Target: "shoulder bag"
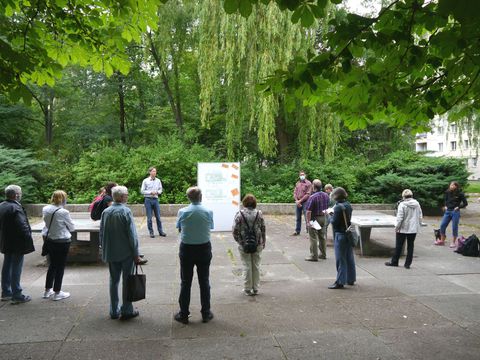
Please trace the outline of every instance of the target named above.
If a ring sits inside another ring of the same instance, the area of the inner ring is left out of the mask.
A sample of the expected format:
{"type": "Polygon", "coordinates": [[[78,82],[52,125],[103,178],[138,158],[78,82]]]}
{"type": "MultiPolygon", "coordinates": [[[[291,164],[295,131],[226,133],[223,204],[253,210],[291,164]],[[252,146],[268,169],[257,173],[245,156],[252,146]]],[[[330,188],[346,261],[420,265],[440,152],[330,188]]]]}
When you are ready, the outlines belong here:
{"type": "Polygon", "coordinates": [[[342,210],[346,229],[345,233],[346,235],[347,240],[353,248],[357,246],[359,242],[359,238],[355,228],[356,227],[350,224],[349,226],[348,224],[346,216],[345,208],[346,207],[342,206],[342,210]]]}
{"type": "Polygon", "coordinates": [[[41,256],[45,256],[48,255],[48,250],[46,245],[47,239],[48,241],[48,236],[51,225],[53,221],[54,216],[57,211],[61,209],[59,208],[52,213],[52,216],[49,225],[47,229],[47,233],[44,237],[43,235],[43,242],[41,256]]]}

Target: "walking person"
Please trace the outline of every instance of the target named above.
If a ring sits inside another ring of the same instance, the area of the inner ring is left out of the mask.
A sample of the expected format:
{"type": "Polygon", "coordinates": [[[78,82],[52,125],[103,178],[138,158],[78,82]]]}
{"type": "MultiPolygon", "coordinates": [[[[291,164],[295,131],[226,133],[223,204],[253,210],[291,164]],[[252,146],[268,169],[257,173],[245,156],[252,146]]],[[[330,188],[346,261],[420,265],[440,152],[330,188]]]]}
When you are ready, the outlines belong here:
{"type": "Polygon", "coordinates": [[[154,233],[152,223],[152,211],[154,212],[157,226],[157,229],[160,236],[164,237],[167,235],[163,230],[161,221],[160,216],[160,208],[158,199],[163,190],[161,180],[155,176],[157,176],[157,171],[155,167],[150,167],[148,171],[149,171],[149,176],[143,180],[141,187],[141,192],[144,196],[144,202],[146,211],[147,221],[147,225],[149,233],[151,238],[154,238],[154,233]]]}
{"type": "Polygon", "coordinates": [[[180,309],[174,316],[174,320],[184,324],[188,324],[190,312],[189,308],[194,267],[196,266],[200,292],[202,321],[205,323],[210,321],[214,316],[210,309],[210,294],[209,271],[212,255],[210,236],[210,231],[214,228],[213,217],[213,212],[201,205],[202,197],[201,189],[195,186],[189,188],[186,193],[191,204],[187,207],[178,210],[176,226],[180,233],[181,240],[179,250],[181,285],[179,300],[180,309]]]}
{"type": "Polygon", "coordinates": [[[413,197],[413,192],[409,189],[405,189],[402,194],[403,201],[399,202],[396,218],[396,224],[395,228],[396,234],[396,245],[395,252],[391,260],[391,261],[385,263],[386,266],[398,266],[399,259],[406,239],[407,241],[407,254],[404,266],[406,269],[410,269],[413,257],[414,243],[416,236],[420,229],[423,216],[420,204],[413,197]]]}
{"type": "Polygon", "coordinates": [[[128,189],[124,186],[117,186],[112,189],[113,204],[102,212],[100,227],[100,242],[102,246],[102,260],[109,264],[110,284],[109,290],[110,294],[110,315],[111,319],[127,320],[138,316],[139,312],[133,308],[132,302],[127,301],[126,296],[126,290],[122,292],[122,304],[119,308],[119,301],[118,288],[121,277],[123,290],[125,290],[128,275],[133,274],[134,268],[134,264],[139,264],[141,261],[139,254],[137,234],[133,216],[131,211],[126,205],[128,197],[128,189]]]}
{"type": "Polygon", "coordinates": [[[332,196],[336,203],[333,209],[333,213],[331,217],[331,222],[334,234],[334,246],[337,272],[336,282],[327,288],[332,289],[343,289],[345,284],[354,285],[356,278],[356,274],[355,263],[352,244],[348,240],[346,236],[346,230],[350,224],[352,213],[352,208],[350,204],[347,200],[347,193],[343,188],[339,187],[334,189],[332,196]]]}
{"type": "Polygon", "coordinates": [[[30,301],[31,297],[22,293],[23,290],[20,284],[24,255],[35,251],[31,230],[27,215],[20,203],[22,196],[22,191],[20,186],[14,185],[10,185],[5,188],[5,194],[6,200],[0,203],[0,252],[4,254],[4,259],[2,268],[1,283],[2,292],[1,297],[2,302],[11,300],[12,304],[26,303],[30,301]]]}
{"type": "Polygon", "coordinates": [[[61,190],[56,190],[51,197],[51,204],[44,207],[42,210],[43,219],[45,223],[42,233],[50,262],[46,277],[45,291],[42,298],[46,299],[52,298],[55,302],[70,297],[70,293],[61,291],[64,271],[71,242],[71,232],[75,230],[69,211],[64,208],[67,201],[67,194],[61,190]]]}
{"type": "Polygon", "coordinates": [[[251,194],[246,194],[242,201],[243,207],[234,217],[233,236],[238,245],[240,256],[244,265],[244,294],[250,296],[257,295],[260,282],[260,273],[261,253],[265,247],[266,239],[266,233],[265,222],[261,211],[256,209],[257,203],[255,196],[251,194]],[[246,243],[254,240],[256,243],[254,249],[249,249],[250,245],[246,243]]]}
{"type": "Polygon", "coordinates": [[[326,259],[326,216],[325,212],[329,207],[329,203],[330,199],[328,194],[322,191],[322,183],[318,178],[312,181],[312,188],[314,192],[309,198],[306,205],[306,224],[309,235],[310,243],[310,256],[305,258],[306,261],[318,261],[318,259],[326,259]],[[311,221],[316,223],[314,227],[311,223],[311,221]],[[315,226],[319,226],[321,228],[315,228],[315,226]],[[319,248],[321,253],[319,256],[319,248]]]}
{"type": "Polygon", "coordinates": [[[294,193],[293,193],[296,206],[296,225],[295,230],[292,236],[297,236],[301,233],[302,214],[306,217],[305,210],[305,205],[311,193],[311,182],[306,179],[306,175],[304,171],[299,171],[299,180],[295,186],[294,193]]]}
{"type": "Polygon", "coordinates": [[[453,237],[449,248],[457,248],[458,228],[460,217],[460,209],[465,208],[468,204],[468,203],[464,194],[461,190],[458,182],[452,181],[445,192],[444,199],[444,208],[443,206],[444,213],[440,227],[440,240],[435,241],[434,245],[445,246],[446,234],[446,230],[451,220],[452,223],[452,233],[453,237]]]}

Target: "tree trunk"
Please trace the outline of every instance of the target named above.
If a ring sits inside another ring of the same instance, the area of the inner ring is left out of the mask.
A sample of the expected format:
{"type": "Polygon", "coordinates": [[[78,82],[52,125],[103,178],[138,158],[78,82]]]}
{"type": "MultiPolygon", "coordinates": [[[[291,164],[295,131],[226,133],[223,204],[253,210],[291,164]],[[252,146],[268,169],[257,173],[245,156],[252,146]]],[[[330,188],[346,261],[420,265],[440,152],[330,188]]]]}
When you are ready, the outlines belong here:
{"type": "Polygon", "coordinates": [[[166,72],[165,72],[159,55],[152,38],[151,33],[148,33],[149,40],[150,46],[150,50],[161,75],[163,85],[167,94],[168,100],[172,110],[173,115],[174,115],[177,126],[181,131],[183,124],[183,118],[180,106],[180,102],[177,104],[174,98],[172,90],[171,90],[166,72]]]}
{"type": "Polygon", "coordinates": [[[53,122],[54,102],[55,98],[54,95],[53,90],[48,88],[46,91],[46,100],[43,109],[45,124],[45,136],[46,144],[49,146],[53,143],[53,122]]]}
{"type": "Polygon", "coordinates": [[[127,143],[126,142],[125,121],[125,105],[124,101],[125,93],[124,95],[123,77],[121,74],[117,74],[118,78],[118,87],[119,105],[119,109],[120,131],[120,137],[123,144],[127,143]]]}
{"type": "Polygon", "coordinates": [[[275,127],[277,141],[278,147],[278,154],[281,161],[285,161],[289,154],[289,144],[290,146],[289,138],[287,130],[286,132],[285,119],[281,115],[277,115],[275,119],[276,126],[275,127]]]}
{"type": "Polygon", "coordinates": [[[181,113],[180,89],[179,85],[179,81],[178,64],[176,60],[173,63],[174,74],[175,78],[175,92],[176,106],[176,110],[175,114],[177,127],[178,127],[181,133],[183,132],[183,119],[181,113]]]}

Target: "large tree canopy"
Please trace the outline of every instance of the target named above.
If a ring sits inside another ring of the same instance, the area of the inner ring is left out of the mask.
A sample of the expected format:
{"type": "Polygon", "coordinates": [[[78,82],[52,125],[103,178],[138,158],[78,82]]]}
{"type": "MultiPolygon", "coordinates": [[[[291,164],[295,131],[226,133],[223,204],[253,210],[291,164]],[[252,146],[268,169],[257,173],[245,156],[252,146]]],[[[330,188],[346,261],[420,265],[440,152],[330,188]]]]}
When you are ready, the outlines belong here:
{"type": "MultiPolygon", "coordinates": [[[[345,123],[352,129],[364,127],[368,124],[382,122],[401,127],[407,124],[418,130],[424,128],[435,114],[442,114],[461,104],[478,109],[480,105],[480,38],[480,2],[473,0],[393,0],[384,2],[384,6],[376,16],[366,17],[350,13],[345,16],[335,16],[329,22],[329,31],[318,48],[307,57],[293,62],[288,71],[279,70],[266,81],[264,89],[268,91],[289,91],[291,95],[303,101],[307,105],[318,103],[329,104],[333,110],[342,116],[345,123]]],[[[293,10],[291,21],[299,21],[306,26],[313,24],[314,18],[324,17],[329,2],[339,4],[342,0],[274,0],[281,8],[293,10]]],[[[249,16],[251,6],[259,1],[251,0],[225,0],[225,8],[228,13],[238,11],[244,16],[249,16]]],[[[271,1],[261,0],[265,4],[271,1]]]]}
{"type": "Polygon", "coordinates": [[[154,0],[131,1],[123,0],[0,0],[0,91],[6,93],[13,99],[23,98],[28,101],[31,97],[27,87],[29,83],[53,85],[56,78],[60,77],[62,69],[69,64],[78,64],[82,66],[92,66],[95,71],[103,71],[109,76],[116,71],[126,74],[129,70],[130,64],[125,46],[133,40],[139,42],[147,27],[156,25],[156,11],[159,3],[154,0]]]}

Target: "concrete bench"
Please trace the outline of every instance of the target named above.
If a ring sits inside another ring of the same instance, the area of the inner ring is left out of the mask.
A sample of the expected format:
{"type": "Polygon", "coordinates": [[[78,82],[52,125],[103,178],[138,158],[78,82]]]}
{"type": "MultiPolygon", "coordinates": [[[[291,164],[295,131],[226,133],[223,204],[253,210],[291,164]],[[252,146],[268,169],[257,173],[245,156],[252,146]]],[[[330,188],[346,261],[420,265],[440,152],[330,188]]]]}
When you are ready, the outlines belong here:
{"type": "MultiPolygon", "coordinates": [[[[376,212],[367,212],[359,214],[353,214],[351,219],[351,223],[356,227],[359,238],[360,252],[362,256],[367,253],[371,245],[370,240],[371,232],[372,228],[395,228],[396,224],[396,217],[391,215],[387,215],[382,213],[376,212]]],[[[427,225],[422,223],[422,227],[427,225]]]]}
{"type": "MultiPolygon", "coordinates": [[[[72,219],[75,226],[75,230],[72,234],[72,240],[67,260],[68,263],[93,263],[99,261],[99,231],[100,221],[94,221],[90,219],[90,213],[71,213],[72,219]],[[89,234],[88,239],[78,239],[78,233],[85,233],[89,234]]],[[[37,233],[41,233],[45,223],[42,221],[32,226],[32,232],[37,233]]]]}

